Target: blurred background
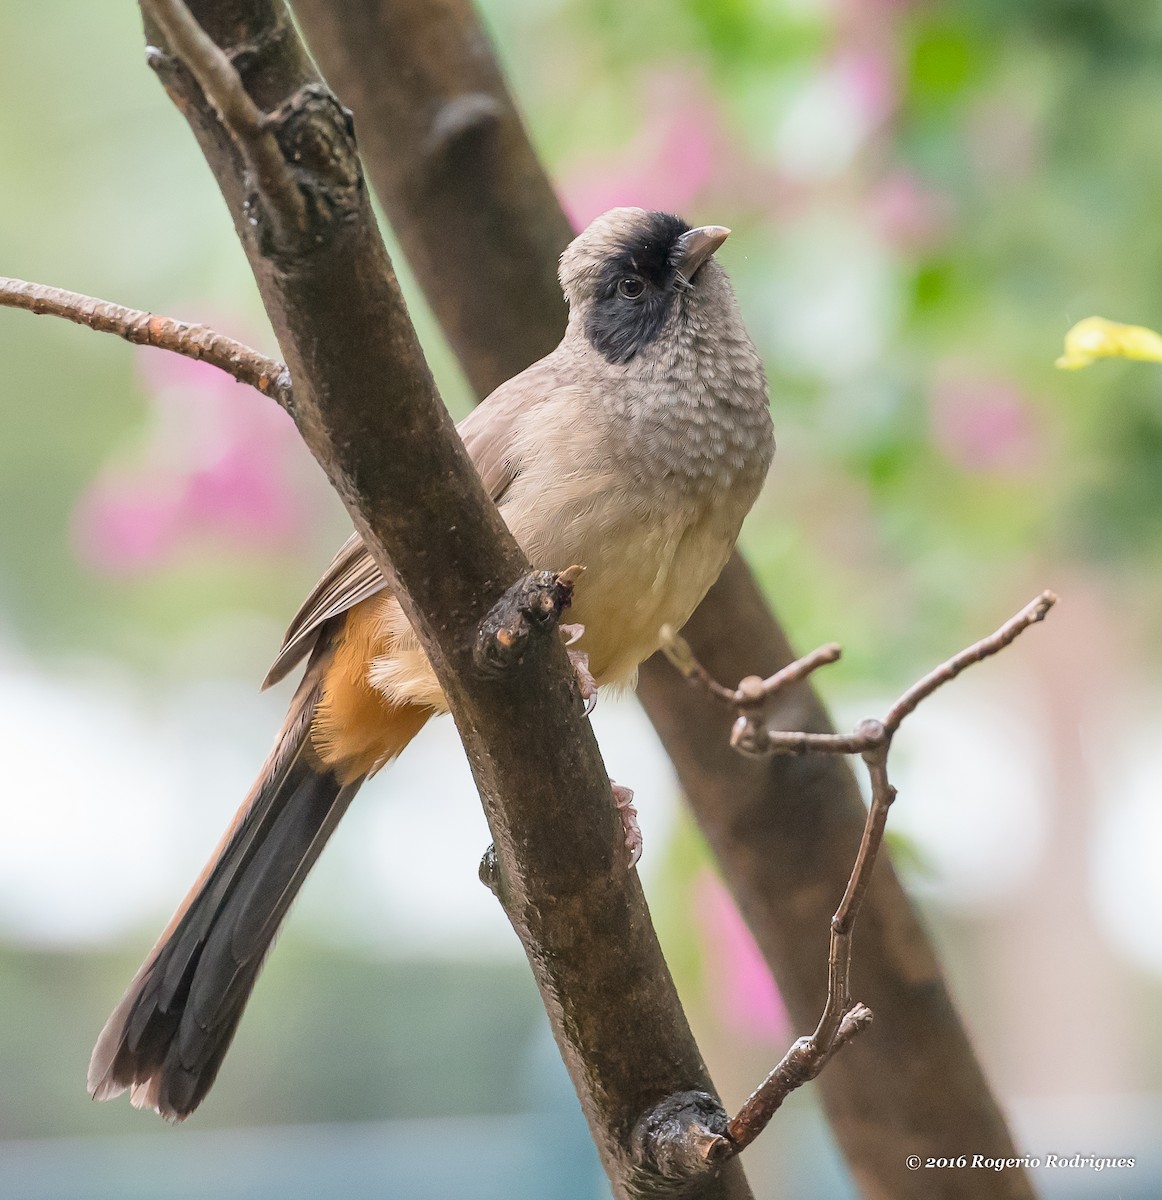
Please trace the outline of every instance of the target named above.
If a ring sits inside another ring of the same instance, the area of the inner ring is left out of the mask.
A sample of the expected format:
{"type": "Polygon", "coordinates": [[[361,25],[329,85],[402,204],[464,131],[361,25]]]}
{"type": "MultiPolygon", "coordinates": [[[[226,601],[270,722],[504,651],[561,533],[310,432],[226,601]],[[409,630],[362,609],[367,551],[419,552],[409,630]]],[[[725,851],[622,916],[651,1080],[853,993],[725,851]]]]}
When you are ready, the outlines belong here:
{"type": "MultiPolygon", "coordinates": [[[[1162,10],[1142,0],[634,0],[487,0],[485,12],[536,141],[577,224],[618,203],[664,208],[735,229],[722,254],[769,372],[780,453],[744,545],[799,648],[838,639],[846,656],[817,681],[842,723],[879,712],[915,677],[1052,586],[1062,601],[1046,625],[945,690],[910,720],[895,747],[894,853],[941,946],[954,994],[1026,1153],[1134,1156],[1132,1172],[1042,1171],[1046,1197],[1158,1197],[1162,1176],[1162,369],[1108,361],[1074,375],[1053,370],[1064,330],[1088,314],[1162,327],[1162,10]]],[[[259,986],[210,1101],[176,1132],[123,1103],[94,1106],[83,1092],[88,1053],[101,1024],[250,785],[288,697],[256,691],[289,616],[350,526],[286,417],[270,402],[209,369],[26,313],[0,310],[0,1196],[19,1198],[495,1197],[588,1200],[608,1194],[516,940],[475,870],[489,837],[450,722],[436,723],[360,797],[309,882],[259,986]]],[[[245,262],[194,140],[144,64],[136,5],[0,0],[0,271],[213,325],[275,352],[245,262]]],[[[701,1044],[728,1105],[737,1105],[796,1033],[688,818],[665,758],[634,701],[602,699],[594,718],[612,776],[635,787],[647,846],[641,869],[661,936],[701,1044]]],[[[746,1155],[758,1194],[836,1200],[854,1195],[808,1086],[746,1155]]],[[[415,315],[448,404],[466,412],[468,389],[413,287],[415,315]]]]}

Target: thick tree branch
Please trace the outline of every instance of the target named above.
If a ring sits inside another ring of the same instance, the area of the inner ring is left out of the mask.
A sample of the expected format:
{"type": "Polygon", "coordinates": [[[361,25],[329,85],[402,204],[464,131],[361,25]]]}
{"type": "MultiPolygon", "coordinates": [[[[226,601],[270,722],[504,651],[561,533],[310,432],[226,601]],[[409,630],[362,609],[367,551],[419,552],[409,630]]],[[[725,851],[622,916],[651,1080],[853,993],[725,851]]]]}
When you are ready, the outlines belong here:
{"type": "Polygon", "coordinates": [[[187,323],[56,288],[0,276],[0,307],[18,308],[40,315],[54,315],[101,332],[112,333],[132,343],[168,350],[196,360],[205,361],[274,399],[284,408],[289,408],[291,401],[290,377],[284,365],[204,325],[187,323]]]}
{"type": "Polygon", "coordinates": [[[734,690],[720,685],[698,661],[688,643],[668,630],[663,651],[676,668],[716,702],[728,698],[737,715],[735,733],[743,727],[744,754],[859,754],[867,766],[871,788],[871,799],[856,857],[845,891],[830,923],[826,1001],[814,1033],[797,1041],[726,1126],[725,1136],[735,1154],[744,1149],[760,1134],[791,1091],[819,1075],[836,1051],[871,1024],[872,1014],[866,1005],[851,1003],[852,936],[873,876],[890,809],[897,794],[888,777],[888,758],[893,738],[902,722],[921,702],[968,667],[1000,652],[1029,626],[1042,620],[1057,599],[1051,592],[1044,592],[996,631],[946,661],[908,690],[893,706],[884,720],[866,719],[849,735],[817,735],[807,744],[799,733],[766,729],[763,709],[777,693],[839,657],[839,648],[832,644],[815,651],[765,680],[747,676],[734,690]]]}
{"type": "MultiPolygon", "coordinates": [[[[570,237],[569,225],[533,152],[470,0],[294,0],[295,10],[317,60],[356,116],[372,181],[421,284],[478,394],[484,394],[557,344],[566,318],[554,277],[557,257],[570,237]],[[451,145],[441,130],[460,129],[453,153],[432,156],[431,149],[451,145]]],[[[952,1145],[971,1145],[999,1157],[1015,1157],[1013,1142],[954,1009],[930,943],[887,862],[870,890],[862,932],[861,993],[882,1016],[874,1032],[843,1053],[820,1080],[828,1116],[861,1191],[880,1200],[1030,1200],[1031,1186],[1021,1170],[990,1173],[986,1180],[948,1171],[936,1179],[904,1169],[906,1153],[940,1156],[952,1145]]],[[[727,744],[728,718],[707,713],[703,697],[683,684],[659,655],[640,669],[638,694],[673,760],[694,813],[796,1021],[805,1026],[821,1009],[823,990],[812,948],[818,929],[831,917],[827,898],[843,887],[866,811],[848,764],[828,756],[742,758],[727,744]]],[[[770,676],[796,659],[742,559],[736,554],[683,633],[716,678],[738,679],[753,669],[770,676]]],[[[832,732],[826,713],[806,683],[784,692],[777,715],[782,726],[815,735],[832,732]]]]}
{"type": "Polygon", "coordinates": [[[142,0],[152,64],[193,129],[222,189],[295,384],[293,414],[304,439],[329,476],[421,636],[463,737],[494,837],[496,890],[530,958],[553,1027],[617,1197],[689,1194],[742,1200],[750,1194],[738,1164],[700,1164],[697,1179],[671,1180],[641,1156],[633,1135],[640,1118],[668,1095],[713,1090],[688,1028],[651,926],[637,876],[629,870],[608,781],[558,636],[530,636],[523,654],[500,671],[481,671],[473,655],[479,628],[507,588],[529,568],[483,489],[433,385],[371,212],[347,116],[317,77],[281,3],[270,0],[193,0],[193,18],[236,69],[304,200],[305,225],[279,221],[280,199],[264,192],[264,172],[253,164],[248,132],[219,117],[233,102],[219,91],[221,62],[190,39],[171,45],[162,26],[174,5],[142,0]]]}

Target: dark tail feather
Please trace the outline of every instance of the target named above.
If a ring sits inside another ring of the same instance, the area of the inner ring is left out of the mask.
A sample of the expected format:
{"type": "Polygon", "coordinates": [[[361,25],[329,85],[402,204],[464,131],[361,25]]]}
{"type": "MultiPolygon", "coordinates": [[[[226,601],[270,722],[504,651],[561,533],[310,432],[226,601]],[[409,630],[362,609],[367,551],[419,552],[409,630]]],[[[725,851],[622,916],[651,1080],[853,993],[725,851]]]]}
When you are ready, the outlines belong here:
{"type": "Polygon", "coordinates": [[[296,699],[282,739],[220,850],[146,961],[100,1035],[90,1063],[88,1085],[92,1096],[103,1100],[130,1088],[134,1105],[154,1108],[166,1119],[181,1120],[197,1107],[214,1081],[264,959],[301,884],[363,780],[343,785],[332,771],[318,764],[308,744],[307,732],[316,697],[304,689],[296,699]]]}

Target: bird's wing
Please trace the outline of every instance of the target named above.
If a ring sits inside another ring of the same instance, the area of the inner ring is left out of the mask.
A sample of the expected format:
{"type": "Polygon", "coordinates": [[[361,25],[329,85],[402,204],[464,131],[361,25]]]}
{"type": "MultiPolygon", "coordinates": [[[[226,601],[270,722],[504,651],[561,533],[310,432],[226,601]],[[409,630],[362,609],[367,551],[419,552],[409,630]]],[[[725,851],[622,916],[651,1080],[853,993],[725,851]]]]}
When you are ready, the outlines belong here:
{"type": "MultiPolygon", "coordinates": [[[[456,427],[491,499],[497,503],[521,469],[513,454],[521,417],[549,395],[554,381],[551,372],[542,378],[543,364],[538,364],[501,386],[456,427]]],[[[311,650],[323,625],[386,587],[387,582],[357,533],[351,534],[292,619],[281,649],[262,684],[264,689],[282,680],[311,650]]]]}
{"type": "Polygon", "coordinates": [[[502,386],[458,424],[457,429],[487,492],[494,503],[498,503],[519,472],[520,466],[514,455],[521,418],[548,393],[537,387],[534,399],[530,396],[534,368],[502,386]],[[514,386],[519,382],[526,382],[530,389],[514,386]]]}
{"type": "Polygon", "coordinates": [[[308,595],[291,621],[280,650],[261,686],[265,689],[280,681],[304,658],[314,645],[323,624],[386,587],[385,579],[357,533],[352,533],[340,549],[326,571],[308,595]]]}

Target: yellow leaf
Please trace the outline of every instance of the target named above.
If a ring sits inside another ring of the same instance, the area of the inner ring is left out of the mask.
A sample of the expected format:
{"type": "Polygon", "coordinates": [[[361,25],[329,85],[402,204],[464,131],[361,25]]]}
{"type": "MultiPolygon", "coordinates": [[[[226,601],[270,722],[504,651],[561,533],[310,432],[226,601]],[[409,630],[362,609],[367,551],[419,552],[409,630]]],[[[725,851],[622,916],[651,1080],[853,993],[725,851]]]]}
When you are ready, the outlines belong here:
{"type": "Polygon", "coordinates": [[[1059,368],[1077,370],[1102,357],[1118,357],[1143,361],[1162,362],[1162,335],[1146,327],[1121,324],[1094,316],[1078,322],[1065,335],[1063,355],[1055,361],[1059,368]]]}

